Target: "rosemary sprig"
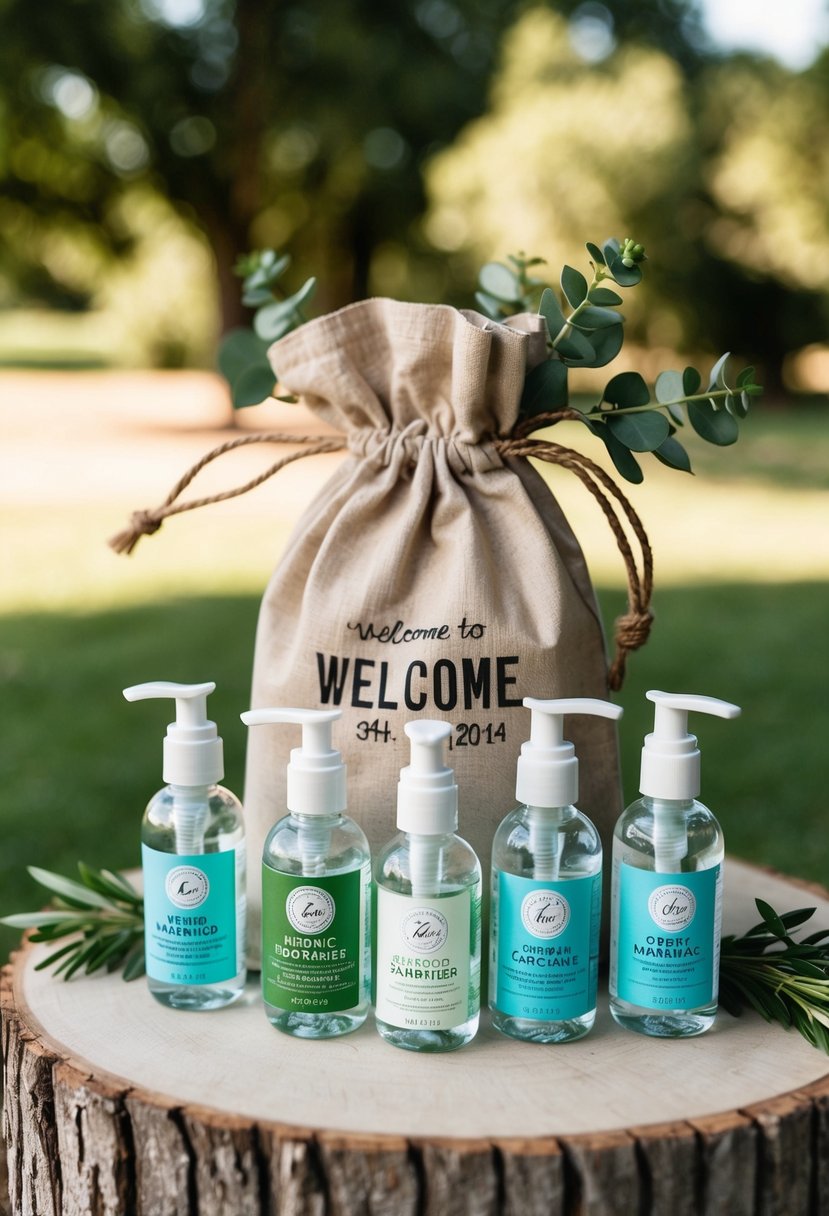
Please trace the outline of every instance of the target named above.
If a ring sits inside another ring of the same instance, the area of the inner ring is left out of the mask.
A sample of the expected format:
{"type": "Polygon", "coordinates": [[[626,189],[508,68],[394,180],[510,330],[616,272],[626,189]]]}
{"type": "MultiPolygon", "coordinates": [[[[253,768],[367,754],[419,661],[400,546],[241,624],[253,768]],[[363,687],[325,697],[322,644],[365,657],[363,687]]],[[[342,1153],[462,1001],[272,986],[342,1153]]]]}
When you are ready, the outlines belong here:
{"type": "Polygon", "coordinates": [[[89,975],[103,967],[110,973],[123,967],[123,979],[129,981],[144,973],[144,905],[141,897],[123,875],[107,870],[98,870],[79,861],[80,882],[37,867],[28,867],[29,874],[53,895],[50,907],[41,911],[11,915],[1,919],[0,923],[22,929],[33,929],[30,940],[36,942],[48,942],[66,938],[71,939],[36,965],[37,971],[55,965],[55,974],[67,980],[80,970],[89,975]]]}
{"type": "Polygon", "coordinates": [[[742,936],[729,935],[722,940],[720,967],[720,1002],[729,1013],[738,1017],[745,1006],[751,1006],[769,1022],[778,1022],[787,1029],[793,1027],[812,1045],[829,1054],[829,929],[818,931],[798,941],[789,933],[810,919],[816,908],[805,908],[779,914],[765,901],[756,898],[755,903],[763,920],[742,936]]]}

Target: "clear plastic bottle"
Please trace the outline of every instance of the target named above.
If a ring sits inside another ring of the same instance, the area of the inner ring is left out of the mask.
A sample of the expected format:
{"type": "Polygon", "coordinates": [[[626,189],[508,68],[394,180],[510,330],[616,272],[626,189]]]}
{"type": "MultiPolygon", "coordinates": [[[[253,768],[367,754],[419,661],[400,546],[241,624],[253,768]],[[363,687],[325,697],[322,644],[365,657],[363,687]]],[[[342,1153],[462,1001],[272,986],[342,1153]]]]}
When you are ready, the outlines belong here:
{"type": "Polygon", "coordinates": [[[687,732],[687,712],[696,711],[731,719],[740,713],[739,707],[710,697],[649,691],[646,696],[656,704],[654,732],[646,737],[642,753],[640,789],[644,796],[625,809],[614,830],[612,892],[610,1010],[617,1023],[630,1031],[658,1037],[691,1037],[712,1027],[717,1013],[722,897],[723,832],[713,813],[699,801],[700,755],[695,737],[687,732]]]}
{"type": "Polygon", "coordinates": [[[473,849],[454,832],[457,825],[457,791],[452,770],[443,766],[443,746],[451,731],[450,723],[417,719],[404,727],[412,746],[411,764],[400,772],[397,823],[401,830],[381,851],[374,866],[377,889],[376,1024],[381,1037],[397,1047],[420,1052],[438,1052],[458,1049],[472,1040],[478,1030],[480,1005],[481,897],[481,867],[473,849]]]}
{"type": "Polygon", "coordinates": [[[303,726],[302,748],[292,750],[288,773],[288,814],[275,824],[265,840],[262,862],[262,992],[267,1018],[278,1029],[295,1037],[317,1039],[334,1037],[354,1031],[366,1021],[370,1000],[371,951],[370,900],[371,863],[368,842],[361,828],[346,815],[345,768],[340,753],[331,746],[331,724],[342,716],[339,710],[265,708],[244,713],[241,718],[250,726],[272,723],[297,723],[303,726]]]}
{"type": "Polygon", "coordinates": [[[241,803],[231,792],[216,783],[223,773],[222,742],[213,723],[206,718],[206,696],[215,690],[214,682],[196,685],[155,682],[124,689],[125,699],[175,698],[178,719],[169,725],[164,742],[164,777],[169,783],[151,798],[143,818],[141,832],[145,911],[145,959],[149,990],[159,1002],[173,1009],[200,1011],[219,1009],[237,1000],[244,990],[246,974],[244,962],[246,913],[244,828],[241,803]]]}
{"type": "Polygon", "coordinates": [[[493,1025],[506,1035],[526,1041],[553,1043],[572,1041],[586,1035],[595,1023],[601,899],[602,845],[595,826],[574,804],[578,796],[578,763],[573,745],[563,739],[563,714],[591,714],[619,719],[622,708],[595,699],[541,700],[526,698],[523,704],[532,711],[531,739],[523,745],[517,772],[516,797],[524,803],[506,816],[493,837],[492,865],[489,1000],[493,1025]]]}

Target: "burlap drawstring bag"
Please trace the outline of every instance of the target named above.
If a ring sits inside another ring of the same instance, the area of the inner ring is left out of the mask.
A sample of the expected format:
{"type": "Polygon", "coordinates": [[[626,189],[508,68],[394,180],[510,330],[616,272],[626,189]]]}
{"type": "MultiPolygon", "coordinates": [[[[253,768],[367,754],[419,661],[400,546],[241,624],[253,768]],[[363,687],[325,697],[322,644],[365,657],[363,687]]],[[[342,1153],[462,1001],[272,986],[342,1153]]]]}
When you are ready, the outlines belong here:
{"type": "MultiPolygon", "coordinates": [[[[515,805],[515,762],[530,725],[523,697],[604,697],[621,682],[626,651],[644,640],[649,622],[650,556],[639,522],[609,476],[583,456],[515,430],[525,373],[546,354],[543,319],[526,315],[505,326],[454,308],[373,299],[310,322],[276,342],[269,353],[281,384],[344,437],[319,440],[285,459],[346,446],[349,454],[300,519],[265,593],[257,630],[251,705],[336,706],[344,711],[334,736],[347,764],[349,809],[376,849],[394,833],[398,769],[409,761],[403,724],[413,716],[447,719],[454,727],[449,757],[460,790],[460,834],[473,845],[488,876],[491,841],[500,819],[515,805]],[[630,602],[609,673],[599,613],[581,550],[549,488],[527,460],[530,455],[573,469],[598,498],[620,542],[630,577],[630,602]],[[641,580],[614,507],[626,514],[643,548],[644,573],[641,580]]],[[[285,770],[294,732],[262,729],[249,734],[244,798],[249,854],[250,955],[254,966],[259,957],[260,859],[264,836],[285,810],[285,770]]],[[[616,727],[602,718],[571,717],[566,726],[580,759],[580,807],[597,823],[606,844],[621,808],[616,727]]],[[[175,503],[191,472],[157,511],[136,513],[132,528],[112,543],[125,550],[168,515],[201,503],[175,503]]],[[[224,445],[207,459],[239,444],[281,438],[249,435],[224,445]]]]}

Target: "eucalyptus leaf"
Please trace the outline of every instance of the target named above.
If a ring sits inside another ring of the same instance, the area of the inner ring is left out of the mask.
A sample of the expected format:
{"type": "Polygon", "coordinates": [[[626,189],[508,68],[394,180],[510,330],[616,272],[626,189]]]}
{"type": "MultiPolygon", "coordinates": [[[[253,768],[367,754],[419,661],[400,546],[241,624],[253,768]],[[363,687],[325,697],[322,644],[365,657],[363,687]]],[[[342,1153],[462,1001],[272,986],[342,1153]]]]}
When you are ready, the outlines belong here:
{"type": "Polygon", "coordinates": [[[654,390],[656,399],[661,404],[683,400],[685,395],[682,374],[676,371],[667,370],[660,373],[657,377],[654,390]]]}
{"type": "Polygon", "coordinates": [[[680,442],[670,435],[659,447],[652,450],[655,457],[667,466],[691,474],[692,470],[690,459],[686,450],[680,442]]]}
{"type": "Polygon", "coordinates": [[[614,257],[619,257],[620,243],[616,238],[608,238],[603,243],[602,248],[605,262],[608,266],[614,257]]]}
{"type": "Polygon", "coordinates": [[[708,388],[709,391],[716,387],[725,388],[724,373],[731,352],[727,352],[718,359],[712,368],[709,375],[708,388]]]}
{"type": "Polygon", "coordinates": [[[256,313],[254,320],[254,329],[259,338],[268,343],[276,341],[287,334],[296,324],[296,312],[291,300],[281,300],[265,306],[256,313]]]}
{"type": "Polygon", "coordinates": [[[698,371],[692,366],[689,366],[684,369],[683,376],[683,384],[684,396],[689,397],[693,396],[698,393],[701,385],[701,377],[698,371]]]}
{"type": "Polygon", "coordinates": [[[608,268],[616,283],[624,287],[634,286],[642,281],[642,269],[636,264],[630,267],[625,266],[621,258],[617,254],[608,260],[608,268]]]}
{"type": "Polygon", "coordinates": [[[590,339],[594,354],[592,361],[585,362],[584,367],[598,368],[606,365],[612,361],[620,351],[623,344],[624,336],[624,327],[620,324],[593,333],[590,339]]]}
{"type": "Polygon", "coordinates": [[[526,377],[520,405],[520,415],[530,417],[543,412],[552,411],[565,407],[568,399],[567,384],[567,367],[558,359],[550,359],[536,366],[526,377]]]}
{"type": "Polygon", "coordinates": [[[260,404],[269,398],[276,384],[276,377],[268,363],[260,363],[248,368],[235,382],[232,389],[233,406],[238,409],[260,404]]]}
{"type": "Polygon", "coordinates": [[[683,427],[685,423],[684,417],[681,406],[677,404],[669,404],[667,407],[668,412],[674,424],[679,427],[683,427]]]}
{"type": "Polygon", "coordinates": [[[556,339],[554,343],[555,348],[566,362],[572,362],[589,366],[591,361],[594,357],[594,349],[586,335],[572,327],[568,327],[567,332],[556,339]]]}
{"type": "MultiPolygon", "coordinates": [[[[607,383],[603,395],[605,401],[620,408],[640,407],[650,403],[650,395],[646,382],[638,372],[628,371],[617,374],[607,383]]],[[[667,422],[665,434],[667,435],[667,422]]]]}
{"type": "Polygon", "coordinates": [[[554,341],[566,323],[564,316],[554,291],[550,288],[546,288],[542,294],[539,306],[539,314],[545,318],[550,336],[554,341]]]}
{"type": "Polygon", "coordinates": [[[603,266],[605,263],[605,258],[601,249],[596,245],[590,242],[586,242],[586,248],[591,258],[596,266],[603,266]]]}
{"type": "Polygon", "coordinates": [[[605,329],[622,323],[623,319],[620,314],[607,308],[587,306],[580,311],[572,323],[580,328],[590,330],[605,329]]]}
{"type": "Polygon", "coordinates": [[[586,299],[588,292],[588,284],[582,273],[566,264],[562,269],[560,281],[562,290],[571,307],[575,309],[586,299]]]}
{"type": "Polygon", "coordinates": [[[484,265],[479,274],[479,284],[483,292],[503,302],[514,303],[519,302],[521,295],[520,284],[514,272],[502,263],[492,262],[484,265]]]}
{"type": "Polygon", "coordinates": [[[609,289],[600,286],[591,288],[588,295],[589,300],[595,305],[600,306],[614,306],[622,304],[623,300],[621,296],[609,289]]]}
{"type": "Polygon", "coordinates": [[[484,314],[495,320],[501,320],[504,315],[501,302],[492,296],[482,292],[476,292],[475,299],[481,310],[484,314]]]}
{"type": "Polygon", "coordinates": [[[738,375],[736,379],[736,388],[742,388],[746,385],[751,383],[755,374],[755,368],[750,366],[743,369],[738,375]]]}
{"type": "Polygon", "coordinates": [[[670,427],[664,415],[656,411],[648,411],[634,414],[612,413],[607,416],[606,423],[614,437],[632,451],[643,452],[654,451],[669,439],[670,427]]]}
{"type": "Polygon", "coordinates": [[[688,415],[692,428],[704,439],[719,446],[728,446],[737,440],[739,432],[737,420],[725,410],[717,410],[707,401],[688,401],[688,415]]]}
{"type": "Polygon", "coordinates": [[[241,374],[251,365],[264,360],[267,344],[249,328],[237,328],[229,332],[221,341],[218,352],[218,369],[232,387],[241,374]]]}
{"type": "Polygon", "coordinates": [[[585,419],[585,423],[594,435],[602,440],[615,467],[622,477],[633,484],[640,484],[643,480],[643,474],[641,468],[629,449],[617,440],[605,423],[594,423],[585,419]]]}

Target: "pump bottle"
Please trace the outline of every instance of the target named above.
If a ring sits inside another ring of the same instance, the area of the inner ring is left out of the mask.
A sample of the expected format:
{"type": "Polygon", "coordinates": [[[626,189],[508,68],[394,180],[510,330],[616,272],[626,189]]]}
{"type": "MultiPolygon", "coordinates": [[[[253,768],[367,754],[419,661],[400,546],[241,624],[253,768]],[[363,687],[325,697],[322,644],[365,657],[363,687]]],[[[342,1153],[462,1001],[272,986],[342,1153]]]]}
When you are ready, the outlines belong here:
{"type": "Polygon", "coordinates": [[[458,793],[453,771],[444,765],[443,748],[452,728],[446,721],[414,720],[404,726],[411,745],[411,763],[400,772],[397,805],[398,834],[380,851],[375,868],[377,894],[376,1023],[380,1035],[393,1045],[413,1051],[434,1052],[457,1049],[472,1040],[477,1031],[479,1019],[481,930],[480,926],[481,868],[474,851],[455,832],[458,822],[458,793]]]}
{"type": "Polygon", "coordinates": [[[695,798],[700,789],[700,754],[695,736],[687,732],[687,713],[699,711],[731,720],[741,712],[738,706],[706,696],[649,691],[646,695],[655,705],[654,730],[644,740],[641,761],[640,791],[644,796],[627,808],[615,826],[613,848],[610,993],[611,1014],[622,1027],[644,1034],[663,1037],[689,1037],[705,1032],[714,1023],[717,1007],[721,926],[723,833],[713,813],[695,798]]]}
{"type": "Polygon", "coordinates": [[[493,1026],[513,1038],[544,1043],[567,1042],[587,1035],[595,1022],[601,899],[602,843],[591,821],[573,805],[578,797],[578,762],[573,744],[563,739],[564,714],[590,714],[618,720],[623,709],[604,701],[586,698],[551,700],[524,699],[523,705],[532,711],[531,739],[523,744],[517,766],[516,797],[522,805],[508,814],[495,833],[492,856],[489,997],[493,1026]]]}
{"type": "Polygon", "coordinates": [[[127,701],[169,697],[176,701],[176,721],[168,725],[163,747],[163,778],[168,784],[150,800],[143,818],[141,833],[144,882],[146,971],[150,991],[159,1002],[174,1009],[211,1010],[230,1004],[243,993],[245,982],[245,845],[241,802],[217,783],[223,776],[223,746],[214,722],[207,719],[206,697],[216,689],[213,682],[192,685],[155,681],[124,689],[127,701]]]}
{"type": "Polygon", "coordinates": [[[346,815],[346,767],[331,740],[332,723],[342,716],[341,711],[287,708],[261,708],[240,715],[248,726],[277,723],[296,724],[302,726],[302,746],[292,750],[287,771],[287,815],[278,820],[265,839],[262,867],[262,989],[267,1017],[277,1029],[299,1038],[318,1039],[335,1037],[357,1029],[367,1018],[370,994],[370,855],[368,842],[361,828],[346,815]]]}

